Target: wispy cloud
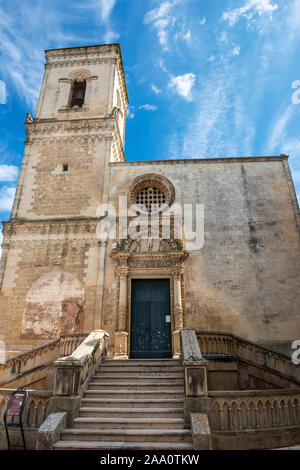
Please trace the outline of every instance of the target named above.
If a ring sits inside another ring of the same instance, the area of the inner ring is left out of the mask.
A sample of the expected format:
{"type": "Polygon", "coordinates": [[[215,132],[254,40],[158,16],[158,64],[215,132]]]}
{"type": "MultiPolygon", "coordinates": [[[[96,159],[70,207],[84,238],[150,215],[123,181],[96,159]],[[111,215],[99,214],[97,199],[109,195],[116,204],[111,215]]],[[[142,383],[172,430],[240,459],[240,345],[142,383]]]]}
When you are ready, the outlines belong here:
{"type": "Polygon", "coordinates": [[[15,193],[16,187],[3,186],[0,190],[0,212],[10,212],[12,208],[15,193]]]}
{"type": "Polygon", "coordinates": [[[149,104],[145,104],[138,107],[139,110],[153,111],[152,112],[157,110],[157,106],[149,104]]]}
{"type": "Polygon", "coordinates": [[[161,89],[156,86],[157,85],[152,84],[151,87],[152,91],[156,94],[160,94],[162,91],[161,89]]]}
{"type": "Polygon", "coordinates": [[[9,165],[3,164],[5,165],[0,165],[0,182],[11,182],[16,180],[19,172],[19,168],[17,166],[13,165],[9,165]]]}
{"type": "Polygon", "coordinates": [[[6,104],[6,86],[5,81],[4,83],[1,79],[0,82],[0,105],[6,104]]]}
{"type": "Polygon", "coordinates": [[[168,84],[168,87],[175,93],[186,99],[187,101],[191,101],[193,99],[192,96],[191,92],[195,82],[196,76],[194,73],[185,73],[187,74],[170,77],[171,78],[168,84]]]}
{"type": "Polygon", "coordinates": [[[134,111],[135,107],[130,105],[127,108],[127,119],[132,119],[136,116],[135,115],[134,111]]]}
{"type": "Polygon", "coordinates": [[[240,54],[240,50],[241,50],[240,46],[235,46],[233,50],[232,51],[232,55],[237,56],[240,54]]]}
{"type": "Polygon", "coordinates": [[[101,18],[102,22],[107,22],[115,5],[117,0],[100,0],[100,4],[101,18]]]}
{"type": "MultiPolygon", "coordinates": [[[[176,15],[173,12],[173,8],[178,4],[182,3],[185,0],[175,0],[171,1],[164,1],[157,7],[147,12],[144,18],[144,24],[150,24],[156,31],[158,39],[160,44],[164,50],[169,50],[169,39],[170,33],[172,29],[176,23],[177,19],[176,15]]],[[[189,41],[190,33],[191,32],[187,31],[183,36],[186,41],[189,41]]]]}
{"type": "Polygon", "coordinates": [[[222,20],[227,21],[230,26],[234,26],[242,17],[246,18],[249,24],[253,20],[256,15],[261,16],[264,14],[269,14],[270,17],[274,11],[278,9],[278,5],[270,3],[273,0],[249,0],[241,7],[224,12],[222,16],[222,20]]]}

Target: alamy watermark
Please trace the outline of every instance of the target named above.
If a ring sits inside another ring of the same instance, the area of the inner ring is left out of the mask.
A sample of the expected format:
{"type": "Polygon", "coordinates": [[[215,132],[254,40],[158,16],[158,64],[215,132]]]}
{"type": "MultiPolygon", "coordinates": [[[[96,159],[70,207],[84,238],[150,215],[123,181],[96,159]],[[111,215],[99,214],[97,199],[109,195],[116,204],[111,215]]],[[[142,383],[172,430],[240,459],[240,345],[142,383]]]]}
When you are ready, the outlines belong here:
{"type": "Polygon", "coordinates": [[[300,340],[296,340],[292,343],[292,347],[291,345],[293,351],[292,356],[292,361],[294,365],[299,365],[300,363],[300,340]]]}
{"type": "Polygon", "coordinates": [[[6,104],[6,85],[4,81],[0,80],[0,104],[6,104]]]}
{"type": "Polygon", "coordinates": [[[4,364],[6,360],[6,346],[4,341],[0,340],[0,364],[4,364]]]}
{"type": "Polygon", "coordinates": [[[292,94],[292,103],[296,105],[299,104],[300,104],[300,80],[296,80],[292,82],[292,88],[297,90],[292,94]]]}
{"type": "Polygon", "coordinates": [[[99,241],[132,239],[130,240],[169,240],[172,238],[180,240],[184,237],[185,241],[185,246],[188,251],[202,250],[204,243],[204,204],[184,204],[183,206],[175,203],[171,207],[166,204],[159,206],[150,204],[149,206],[132,204],[129,208],[126,196],[120,196],[118,211],[114,205],[109,203],[98,206],[97,211],[97,216],[100,220],[97,226],[97,236],[99,241]]]}

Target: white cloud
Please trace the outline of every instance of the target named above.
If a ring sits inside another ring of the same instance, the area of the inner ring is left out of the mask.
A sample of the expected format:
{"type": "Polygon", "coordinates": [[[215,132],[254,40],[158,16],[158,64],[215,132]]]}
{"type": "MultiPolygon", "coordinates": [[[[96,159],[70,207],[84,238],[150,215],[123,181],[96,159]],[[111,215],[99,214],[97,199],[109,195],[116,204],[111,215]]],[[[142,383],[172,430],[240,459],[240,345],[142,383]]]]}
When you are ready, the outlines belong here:
{"type": "Polygon", "coordinates": [[[200,25],[204,26],[206,23],[206,17],[205,17],[200,21],[200,25]]]}
{"type": "Polygon", "coordinates": [[[160,94],[162,90],[157,87],[156,85],[152,84],[151,87],[152,91],[156,94],[160,94]]]}
{"type": "Polygon", "coordinates": [[[190,30],[188,31],[183,35],[183,38],[189,46],[190,45],[192,44],[191,36],[191,32],[190,30]]]}
{"type": "Polygon", "coordinates": [[[12,187],[4,186],[0,189],[0,211],[5,212],[10,212],[12,208],[15,193],[16,187],[12,187]]]}
{"type": "Polygon", "coordinates": [[[286,138],[286,127],[292,116],[294,111],[294,105],[291,104],[286,108],[284,112],[279,115],[274,124],[270,133],[267,144],[267,149],[269,149],[269,152],[274,154],[278,149],[279,151],[279,146],[282,146],[286,138]]]}
{"type": "Polygon", "coordinates": [[[118,40],[118,39],[120,36],[119,34],[113,31],[109,30],[108,29],[104,35],[104,42],[107,43],[113,43],[118,40]]]}
{"type": "Polygon", "coordinates": [[[133,119],[135,116],[134,109],[136,108],[133,106],[128,105],[127,110],[127,118],[129,119],[133,119]]]}
{"type": "Polygon", "coordinates": [[[169,12],[173,5],[173,3],[167,1],[165,2],[164,2],[158,7],[147,12],[144,18],[144,23],[148,24],[161,18],[165,17],[169,12]]]}
{"type": "Polygon", "coordinates": [[[187,73],[187,74],[176,76],[178,77],[171,77],[171,78],[168,84],[169,88],[171,88],[174,93],[176,93],[184,98],[189,101],[193,100],[192,99],[191,92],[193,86],[195,82],[196,76],[194,73],[187,73]]]}
{"type": "Polygon", "coordinates": [[[4,81],[0,80],[0,104],[6,104],[6,85],[4,81]]]}
{"type": "Polygon", "coordinates": [[[8,165],[4,164],[5,165],[0,165],[0,181],[3,182],[11,182],[16,180],[18,175],[19,169],[17,166],[12,165],[8,165]]]}
{"type": "Polygon", "coordinates": [[[139,108],[137,109],[149,111],[153,111],[157,110],[157,107],[153,105],[147,104],[146,104],[139,106],[139,108]]]}
{"type": "Polygon", "coordinates": [[[272,14],[278,7],[277,3],[273,5],[271,2],[273,0],[248,0],[244,6],[231,10],[224,12],[222,16],[222,20],[228,21],[230,26],[234,26],[238,22],[241,17],[245,17],[249,21],[251,21],[255,15],[261,16],[267,13],[272,14]]]}
{"type": "Polygon", "coordinates": [[[240,54],[240,46],[236,46],[232,51],[232,55],[237,56],[240,54]]]}
{"type": "Polygon", "coordinates": [[[147,12],[144,18],[144,24],[151,24],[153,28],[157,31],[157,36],[160,44],[164,50],[168,50],[169,44],[169,36],[171,28],[175,25],[177,18],[170,13],[175,5],[181,3],[181,0],[174,0],[172,1],[164,1],[157,7],[147,12]]]}
{"type": "Polygon", "coordinates": [[[300,171],[298,170],[299,171],[294,171],[293,174],[293,178],[294,182],[300,184],[300,171]]]}
{"type": "Polygon", "coordinates": [[[116,3],[116,0],[100,0],[100,6],[101,18],[102,22],[107,22],[114,7],[116,3]]]}
{"type": "Polygon", "coordinates": [[[222,31],[222,32],[218,38],[218,42],[222,44],[228,44],[229,42],[228,35],[226,31],[222,31]]]}

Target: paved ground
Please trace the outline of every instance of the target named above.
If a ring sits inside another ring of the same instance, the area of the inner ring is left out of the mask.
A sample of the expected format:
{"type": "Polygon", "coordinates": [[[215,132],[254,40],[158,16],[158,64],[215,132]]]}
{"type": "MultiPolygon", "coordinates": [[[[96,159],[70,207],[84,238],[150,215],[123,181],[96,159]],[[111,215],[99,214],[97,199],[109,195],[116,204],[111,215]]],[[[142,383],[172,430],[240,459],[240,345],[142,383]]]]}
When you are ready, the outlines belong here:
{"type": "Polygon", "coordinates": [[[285,447],[273,449],[271,450],[300,450],[300,445],[296,445],[296,446],[285,447]]]}

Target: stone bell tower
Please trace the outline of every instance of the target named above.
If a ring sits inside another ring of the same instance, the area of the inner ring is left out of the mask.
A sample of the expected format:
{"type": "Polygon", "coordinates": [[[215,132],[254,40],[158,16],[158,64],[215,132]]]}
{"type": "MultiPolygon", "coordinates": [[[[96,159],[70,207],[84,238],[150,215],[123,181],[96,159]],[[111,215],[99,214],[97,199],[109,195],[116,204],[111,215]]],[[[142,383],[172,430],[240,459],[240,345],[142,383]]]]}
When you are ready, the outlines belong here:
{"type": "Polygon", "coordinates": [[[96,237],[97,207],[107,201],[109,182],[109,162],[124,162],[125,121],[128,99],[120,49],[118,44],[46,50],[45,71],[35,117],[27,116],[25,150],[13,207],[10,221],[4,223],[4,237],[0,276],[1,287],[0,304],[3,314],[0,321],[0,337],[16,349],[55,338],[60,335],[74,332],[89,331],[99,326],[96,313],[100,301],[97,295],[101,295],[101,264],[99,260],[99,245],[96,237]]]}

